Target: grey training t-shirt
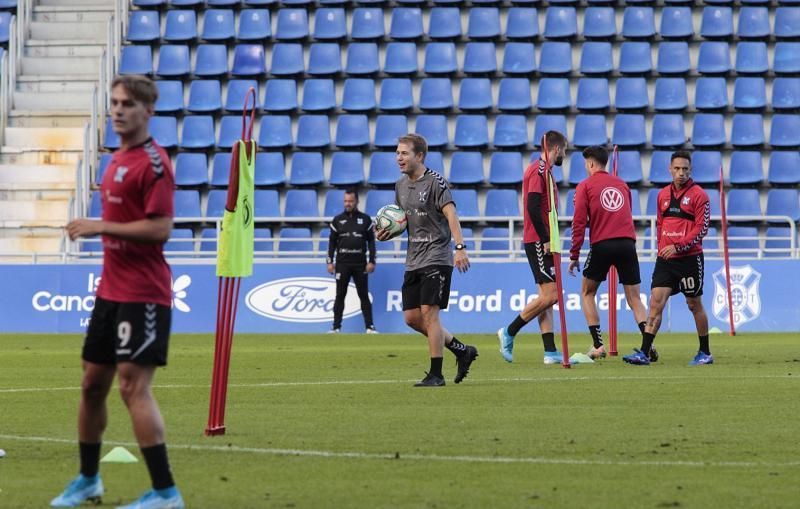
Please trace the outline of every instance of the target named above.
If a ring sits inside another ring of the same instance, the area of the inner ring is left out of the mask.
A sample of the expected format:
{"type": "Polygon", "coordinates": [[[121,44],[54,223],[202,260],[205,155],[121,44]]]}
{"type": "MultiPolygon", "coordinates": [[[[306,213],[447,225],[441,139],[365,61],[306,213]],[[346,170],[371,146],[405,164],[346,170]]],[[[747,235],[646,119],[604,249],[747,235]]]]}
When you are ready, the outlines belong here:
{"type": "Polygon", "coordinates": [[[442,208],[449,203],[454,203],[448,184],[442,175],[427,168],[418,180],[412,182],[405,174],[395,184],[396,204],[406,211],[408,222],[408,245],[406,263],[406,270],[409,271],[433,265],[453,265],[453,256],[450,244],[451,233],[447,219],[442,212],[442,208]]]}

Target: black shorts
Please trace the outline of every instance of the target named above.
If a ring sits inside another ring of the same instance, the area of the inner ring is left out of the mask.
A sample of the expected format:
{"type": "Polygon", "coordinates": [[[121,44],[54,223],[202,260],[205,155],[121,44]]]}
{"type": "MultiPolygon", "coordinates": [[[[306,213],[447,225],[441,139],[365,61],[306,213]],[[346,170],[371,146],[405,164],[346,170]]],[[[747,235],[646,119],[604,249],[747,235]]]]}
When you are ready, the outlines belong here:
{"type": "Polygon", "coordinates": [[[535,282],[539,285],[546,283],[555,283],[555,272],[554,259],[552,253],[548,254],[544,254],[544,244],[538,241],[536,242],[523,244],[535,282]]]}
{"type": "Polygon", "coordinates": [[[436,305],[442,310],[447,309],[448,305],[453,267],[444,265],[430,266],[405,272],[402,290],[403,311],[419,308],[423,305],[436,305]]]}
{"type": "Polygon", "coordinates": [[[636,285],[641,283],[640,272],[635,240],[628,238],[615,238],[605,240],[591,245],[583,271],[583,276],[591,280],[599,282],[605,281],[610,267],[614,265],[618,274],[619,282],[624,285],[636,285]]]}
{"type": "Polygon", "coordinates": [[[704,262],[704,253],[694,255],[668,259],[658,257],[653,273],[651,288],[668,287],[672,289],[672,296],[680,292],[689,297],[698,297],[703,295],[704,262]]]}
{"type": "Polygon", "coordinates": [[[86,361],[98,364],[115,364],[121,362],[131,362],[141,365],[151,365],[162,366],[166,365],[171,321],[171,307],[152,303],[123,303],[106,300],[97,296],[83,347],[82,358],[86,361]]]}

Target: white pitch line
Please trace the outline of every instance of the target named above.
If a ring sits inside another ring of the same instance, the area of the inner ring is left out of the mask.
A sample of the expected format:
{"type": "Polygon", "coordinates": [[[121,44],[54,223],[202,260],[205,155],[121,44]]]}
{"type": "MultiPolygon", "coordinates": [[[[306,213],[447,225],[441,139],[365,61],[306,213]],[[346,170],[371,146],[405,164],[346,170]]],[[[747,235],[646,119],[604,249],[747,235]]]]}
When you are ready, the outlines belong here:
{"type": "MultiPolygon", "coordinates": [[[[576,381],[623,381],[636,380],[640,381],[649,380],[665,381],[676,380],[697,380],[697,376],[682,376],[574,376],[552,377],[530,377],[471,379],[470,385],[480,384],[482,382],[553,382],[576,381]]],[[[338,385],[359,385],[402,384],[416,382],[416,379],[395,379],[393,380],[336,380],[285,382],[274,382],[231,384],[227,387],[236,388],[259,388],[338,385]]],[[[80,387],[56,387],[46,388],[40,387],[18,388],[0,388],[0,394],[11,393],[53,392],[64,391],[79,391],[80,387]]],[[[717,376],[703,376],[702,379],[791,379],[798,380],[800,377],[795,377],[788,375],[760,375],[750,376],[728,375],[719,375],[717,376]]],[[[181,389],[210,388],[210,384],[158,384],[153,386],[154,389],[181,389]]]]}
{"type": "MultiPolygon", "coordinates": [[[[276,456],[287,456],[376,460],[395,460],[432,461],[462,463],[525,464],[555,465],[624,466],[689,467],[753,468],[764,467],[775,468],[800,466],[800,462],[704,461],[675,460],[671,461],[600,460],[565,458],[485,456],[472,456],[458,455],[454,456],[433,454],[377,453],[370,453],[354,451],[333,451],[251,447],[212,445],[168,444],[169,449],[180,450],[243,453],[276,456]]],[[[74,439],[31,436],[8,435],[0,434],[0,439],[27,442],[62,444],[76,444],[74,439]]],[[[138,443],[120,441],[103,441],[109,445],[136,448],[138,443]]]]}

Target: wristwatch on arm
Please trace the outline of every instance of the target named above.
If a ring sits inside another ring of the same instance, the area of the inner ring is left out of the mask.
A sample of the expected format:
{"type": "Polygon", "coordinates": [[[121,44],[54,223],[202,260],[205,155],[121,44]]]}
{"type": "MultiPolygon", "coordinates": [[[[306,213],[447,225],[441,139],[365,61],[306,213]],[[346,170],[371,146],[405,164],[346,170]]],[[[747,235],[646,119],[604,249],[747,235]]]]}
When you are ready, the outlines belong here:
{"type": "Polygon", "coordinates": [[[466,249],[466,245],[462,243],[457,243],[454,248],[456,250],[464,250],[466,249]]]}

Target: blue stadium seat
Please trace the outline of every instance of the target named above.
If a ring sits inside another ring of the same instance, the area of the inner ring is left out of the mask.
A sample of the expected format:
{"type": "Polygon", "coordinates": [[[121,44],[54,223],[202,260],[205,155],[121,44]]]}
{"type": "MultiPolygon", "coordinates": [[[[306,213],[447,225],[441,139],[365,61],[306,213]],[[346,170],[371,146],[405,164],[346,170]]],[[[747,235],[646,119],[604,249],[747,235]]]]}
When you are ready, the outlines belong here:
{"type": "Polygon", "coordinates": [[[775,9],[774,33],[777,38],[796,38],[800,37],[800,7],[794,6],[780,6],[775,9]]]}
{"type": "Polygon", "coordinates": [[[778,41],[774,47],[774,59],[773,68],[774,72],[783,74],[796,73],[800,72],[800,42],[794,42],[778,41]]]}
{"type": "Polygon", "coordinates": [[[494,103],[492,98],[491,83],[488,78],[466,78],[461,81],[460,87],[458,108],[464,111],[477,111],[491,109],[494,103]]]}
{"type": "Polygon", "coordinates": [[[327,111],[336,107],[336,102],[334,82],[332,79],[309,79],[304,82],[303,99],[301,107],[302,111],[317,112],[327,111]]]}
{"type": "Polygon", "coordinates": [[[584,43],[582,47],[580,66],[580,72],[583,74],[606,74],[611,72],[614,68],[611,43],[607,42],[590,41],[584,43]]]}
{"type": "Polygon", "coordinates": [[[112,154],[106,153],[102,154],[95,173],[95,178],[94,180],[95,184],[99,186],[102,182],[103,177],[108,166],[112,158],[112,154]]]}
{"type": "Polygon", "coordinates": [[[411,42],[392,42],[386,45],[384,72],[390,75],[404,75],[413,74],[418,71],[418,67],[416,45],[411,42]]]}
{"type": "Polygon", "coordinates": [[[373,152],[370,157],[370,168],[369,172],[368,183],[372,185],[383,185],[394,184],[400,176],[399,169],[397,165],[395,152],[373,152]]]}
{"type": "Polygon", "coordinates": [[[179,153],[176,158],[175,167],[175,183],[179,186],[202,186],[208,184],[208,172],[206,155],[203,153],[179,153]]]}
{"type": "MultiPolygon", "coordinates": [[[[623,77],[616,80],[615,103],[616,110],[640,110],[648,107],[649,103],[646,78],[634,77],[623,77]]],[[[579,96],[578,101],[580,104],[580,84],[579,87],[579,96]]]]}
{"type": "MultiPolygon", "coordinates": [[[[271,75],[276,76],[291,76],[303,73],[304,69],[303,45],[298,43],[277,43],[272,46],[271,75]]],[[[333,66],[339,61],[329,63],[333,66]]],[[[234,69],[236,66],[236,62],[234,58],[234,69]]],[[[232,73],[236,74],[235,69],[232,73]]]]}
{"type": "Polygon", "coordinates": [[[661,36],[666,39],[682,39],[691,38],[694,33],[692,21],[692,12],[690,7],[682,6],[665,6],[662,12],[660,30],[661,36]]]}
{"type": "Polygon", "coordinates": [[[419,105],[420,109],[427,111],[448,110],[453,107],[452,86],[449,78],[423,78],[420,89],[420,96],[419,105]]]}
{"type": "Polygon", "coordinates": [[[540,78],[539,83],[537,101],[536,105],[539,110],[560,110],[570,108],[572,102],[570,94],[570,86],[568,78],[540,78]]]}
{"type": "Polygon", "coordinates": [[[454,152],[451,159],[449,178],[449,183],[457,185],[480,185],[484,178],[482,156],[481,152],[470,151],[466,152],[454,152]]]}
{"type": "Polygon", "coordinates": [[[473,148],[485,146],[489,144],[487,118],[483,115],[458,115],[456,122],[454,143],[457,147],[464,148],[473,148]]]}
{"type": "Polygon", "coordinates": [[[367,75],[375,73],[379,71],[378,53],[378,46],[374,43],[352,43],[348,46],[347,53],[347,58],[345,72],[350,75],[367,75]]]}
{"type": "MultiPolygon", "coordinates": [[[[730,216],[759,216],[764,215],[760,204],[759,191],[756,189],[740,189],[734,188],[727,192],[726,212],[730,216]]],[[[730,221],[754,221],[754,219],[743,219],[731,218],[730,221]]]]}
{"type": "Polygon", "coordinates": [[[203,216],[200,205],[200,196],[198,190],[176,190],[174,194],[174,209],[176,218],[199,218],[203,216]]]}
{"type": "MultiPolygon", "coordinates": [[[[157,41],[160,37],[160,19],[158,11],[154,10],[137,10],[130,13],[127,36],[127,40],[131,42],[150,42],[157,41]]],[[[8,13],[0,13],[0,28],[4,25],[3,19],[10,17],[5,15],[8,13]]],[[[0,42],[5,42],[2,35],[0,35],[0,42]]]]}
{"type": "MultiPolygon", "coordinates": [[[[483,229],[481,237],[481,251],[506,251],[513,250],[513,247],[509,248],[509,231],[507,227],[487,227],[483,229]]],[[[494,254],[490,254],[487,256],[503,256],[499,253],[494,254]]]]}
{"type": "Polygon", "coordinates": [[[525,115],[511,115],[501,114],[496,117],[495,124],[495,129],[493,141],[494,146],[500,148],[508,148],[525,146],[528,141],[527,121],[525,115]]]}
{"type": "Polygon", "coordinates": [[[766,73],[769,69],[769,64],[766,44],[762,42],[747,41],[738,43],[736,55],[736,62],[735,66],[737,73],[756,74],[761,74],[766,73]]]}
{"type": "Polygon", "coordinates": [[[266,111],[271,113],[280,112],[288,112],[296,110],[298,106],[296,84],[295,80],[287,79],[270,79],[266,83],[263,106],[266,111]]]}
{"type": "Polygon", "coordinates": [[[429,151],[426,157],[425,161],[426,167],[427,167],[443,175],[444,175],[444,165],[442,156],[441,152],[433,152],[429,151]]]}
{"type": "Polygon", "coordinates": [[[209,218],[218,219],[223,217],[227,198],[227,190],[220,190],[218,189],[209,191],[206,206],[206,211],[205,216],[209,218]]]}
{"type": "Polygon", "coordinates": [[[153,71],[153,65],[151,47],[143,45],[135,45],[133,46],[123,46],[121,50],[120,62],[118,71],[120,75],[133,74],[139,74],[150,75],[153,71]]]}
{"type": "Polygon", "coordinates": [[[297,8],[285,8],[277,10],[277,21],[275,33],[275,38],[280,41],[289,41],[302,40],[308,37],[309,31],[307,12],[305,9],[297,8]]]}
{"type": "Polygon", "coordinates": [[[290,256],[294,254],[298,256],[305,256],[305,252],[313,252],[313,243],[310,228],[304,227],[282,227],[279,233],[278,250],[279,256],[290,256]]]}
{"type": "Polygon", "coordinates": [[[656,80],[655,91],[654,108],[658,111],[684,111],[688,106],[687,87],[684,78],[673,78],[663,77],[656,80]]]}
{"type": "Polygon", "coordinates": [[[616,36],[616,26],[615,15],[613,7],[597,6],[590,6],[584,11],[583,36],[588,39],[597,38],[604,39],[616,36]]]}
{"type": "Polygon", "coordinates": [[[268,9],[243,9],[239,16],[239,27],[237,39],[241,41],[263,41],[268,39],[272,36],[270,15],[268,9]]]}
{"type": "Polygon", "coordinates": [[[731,258],[744,257],[753,257],[757,256],[759,249],[758,228],[753,226],[728,226],[728,238],[731,258]]]}
{"type": "Polygon", "coordinates": [[[230,7],[237,6],[241,3],[240,0],[207,0],[207,5],[216,7],[221,6],[230,7]]]}
{"type": "MultiPolygon", "coordinates": [[[[461,227],[464,243],[469,251],[473,251],[475,248],[475,235],[472,227],[461,227]]],[[[459,210],[459,215],[461,214],[459,210]]]]}
{"type": "Polygon", "coordinates": [[[228,68],[227,49],[224,44],[202,44],[197,47],[195,55],[195,60],[194,75],[197,77],[216,77],[228,74],[228,68]]]}
{"type": "Polygon", "coordinates": [[[725,108],[729,105],[726,79],[722,77],[704,77],[697,78],[695,89],[695,107],[699,110],[716,110],[725,108]]]}
{"type": "Polygon", "coordinates": [[[694,118],[694,122],[692,134],[692,144],[696,147],[711,147],[724,145],[727,139],[725,129],[723,114],[705,113],[697,113],[694,118]]]}
{"type": "Polygon", "coordinates": [[[201,113],[218,111],[222,109],[222,90],[218,80],[193,80],[189,86],[189,103],[185,109],[195,113],[201,113]]]}
{"type": "Polygon", "coordinates": [[[800,184],[800,152],[796,151],[772,151],[770,155],[768,174],[768,181],[772,184],[779,184],[777,185],[788,184],[795,185],[800,184]]]}
{"type": "Polygon", "coordinates": [[[661,113],[654,116],[652,124],[651,141],[654,146],[659,147],[680,147],[686,142],[686,138],[683,119],[683,115],[679,114],[665,114],[661,113]]]}
{"type": "Polygon", "coordinates": [[[379,108],[384,111],[402,112],[413,108],[413,97],[411,80],[406,78],[388,78],[381,81],[381,86],[379,108]]]}
{"type": "Polygon", "coordinates": [[[430,11],[428,36],[432,39],[453,39],[461,37],[462,33],[460,11],[458,7],[433,7],[430,11]]]}
{"type": "Polygon", "coordinates": [[[425,137],[428,143],[429,147],[442,147],[448,145],[449,141],[447,123],[447,119],[445,115],[430,115],[424,114],[417,116],[416,121],[415,132],[425,137]]]}
{"type": "Polygon", "coordinates": [[[317,191],[313,189],[291,189],[286,192],[285,198],[284,217],[319,217],[319,212],[317,198],[317,191]]]}
{"type": "Polygon", "coordinates": [[[155,141],[165,149],[176,147],[178,145],[177,124],[177,118],[168,116],[159,116],[155,117],[151,117],[149,121],[149,128],[151,135],[155,141]]]}
{"type": "Polygon", "coordinates": [[[735,83],[733,104],[735,109],[740,110],[751,110],[753,109],[760,110],[766,107],[766,88],[764,79],[759,77],[737,77],[735,83]]]}
{"type": "MultiPolygon", "coordinates": [[[[581,152],[576,150],[570,154],[569,161],[569,176],[568,180],[569,184],[575,186],[587,177],[587,173],[585,169],[585,160],[581,152]]],[[[565,205],[562,202],[562,207],[565,205]]]]}
{"type": "Polygon", "coordinates": [[[573,71],[572,56],[572,48],[570,42],[565,42],[545,41],[541,47],[539,71],[543,74],[567,74],[573,71]]]}
{"type": "Polygon", "coordinates": [[[733,34],[733,16],[731,7],[713,6],[706,6],[703,10],[700,33],[701,37],[706,38],[730,38],[733,34]]]}
{"type": "Polygon", "coordinates": [[[392,9],[390,30],[389,34],[390,38],[397,40],[420,38],[423,34],[423,27],[422,14],[420,8],[416,7],[397,7],[392,9]]]}
{"type": "Polygon", "coordinates": [[[291,164],[289,184],[293,186],[313,185],[317,185],[322,183],[324,176],[322,153],[318,152],[295,152],[291,157],[291,164]]]}
{"type": "MultiPolygon", "coordinates": [[[[255,203],[254,207],[254,211],[256,218],[275,218],[280,217],[279,199],[277,190],[266,190],[256,189],[254,196],[255,203]]],[[[317,208],[314,201],[313,207],[313,211],[316,212],[317,208]]]]}
{"type": "Polygon", "coordinates": [[[737,30],[737,34],[740,39],[765,39],[769,37],[770,33],[769,11],[766,7],[750,6],[743,6],[739,11],[737,30]]]}
{"type": "Polygon", "coordinates": [[[700,184],[708,184],[719,183],[720,179],[719,174],[720,167],[722,166],[722,157],[720,152],[714,151],[695,151],[692,155],[692,177],[694,181],[700,184]]]}
{"type": "Polygon", "coordinates": [[[216,42],[229,40],[235,38],[234,17],[233,11],[229,9],[209,9],[204,12],[203,20],[202,39],[208,41],[216,42]]]}
{"type": "Polygon", "coordinates": [[[463,71],[468,74],[478,74],[493,73],[497,70],[496,61],[496,52],[494,43],[490,42],[468,42],[465,47],[463,71]]]}
{"type": "MultiPolygon", "coordinates": [[[[256,186],[274,186],[283,185],[286,179],[284,167],[284,155],[280,152],[258,152],[256,155],[254,182],[256,186]]],[[[277,193],[275,196],[275,209],[277,212],[277,193]]]]}
{"type": "MultiPolygon", "coordinates": [[[[213,117],[204,115],[186,116],[183,120],[183,127],[180,147],[186,149],[200,149],[213,147],[215,143],[215,134],[213,117]]],[[[153,117],[156,118],[169,118],[167,117],[153,117]]]]}
{"type": "Polygon", "coordinates": [[[653,7],[635,6],[627,6],[624,11],[623,18],[622,35],[625,39],[648,38],[652,37],[656,34],[653,7]]]}
{"type": "MultiPolygon", "coordinates": [[[[578,88],[576,105],[579,110],[607,110],[610,106],[609,89],[608,80],[605,78],[581,78],[578,83],[578,88]]],[[[618,82],[622,80],[627,78],[621,78],[618,82]]]]}
{"type": "Polygon", "coordinates": [[[643,145],[647,142],[644,116],[636,114],[617,114],[615,117],[612,138],[612,143],[621,146],[636,146],[643,145]]]}
{"type": "Polygon", "coordinates": [[[332,8],[324,7],[319,9],[315,12],[314,39],[319,40],[338,40],[343,39],[347,36],[347,32],[345,10],[342,8],[332,8]]]}
{"type": "MultiPolygon", "coordinates": [[[[132,5],[139,7],[158,7],[167,4],[168,0],[133,0],[132,5]]],[[[17,4],[17,0],[0,0],[0,3],[10,3],[15,8],[17,4]]]]}
{"type": "Polygon", "coordinates": [[[734,146],[741,147],[754,147],[763,145],[765,141],[763,126],[763,117],[759,114],[750,114],[738,113],[733,116],[731,142],[734,146]]]}
{"type": "MultiPolygon", "coordinates": [[[[231,72],[233,75],[246,76],[260,76],[266,73],[264,46],[259,44],[237,44],[234,49],[233,65],[231,72]]],[[[275,65],[275,56],[279,45],[275,45],[273,56],[273,73],[275,65]]]]}
{"type": "MultiPolygon", "coordinates": [[[[258,86],[257,80],[243,79],[233,79],[228,82],[226,98],[224,109],[230,112],[242,112],[245,108],[245,101],[247,101],[247,107],[250,108],[254,107],[252,96],[248,94],[250,88],[254,89],[256,93],[256,101],[259,101],[258,86]]],[[[261,104],[256,102],[255,107],[261,109],[261,104]]]]}
{"type": "Polygon", "coordinates": [[[773,80],[772,97],[772,107],[777,110],[789,109],[792,110],[800,108],[800,78],[777,77],[773,80]]]}
{"type": "Polygon", "coordinates": [[[308,74],[312,76],[324,76],[336,74],[342,71],[340,48],[339,44],[335,43],[315,43],[310,46],[309,56],[308,74]]]}
{"type": "Polygon", "coordinates": [[[604,115],[594,115],[580,114],[575,117],[574,131],[572,141],[575,146],[580,147],[584,147],[594,145],[607,145],[608,139],[606,129],[606,120],[604,115]]]}
{"type": "Polygon", "coordinates": [[[730,52],[728,43],[720,41],[705,41],[700,44],[697,69],[701,74],[723,74],[729,72],[731,69],[730,52]]]}
{"type": "MultiPolygon", "coordinates": [[[[643,179],[643,174],[640,153],[637,151],[619,151],[618,172],[618,177],[627,183],[632,184],[639,184],[643,179]]],[[[638,203],[638,194],[635,189],[631,191],[635,193],[634,208],[638,203]]],[[[611,163],[609,163],[609,171],[612,171],[611,163]]]]}
{"type": "Polygon", "coordinates": [[[173,80],[159,80],[155,82],[159,93],[158,99],[155,105],[155,111],[159,113],[180,111],[184,109],[183,98],[183,85],[181,81],[173,80]]]}
{"type": "Polygon", "coordinates": [[[516,185],[522,182],[524,168],[522,154],[518,152],[494,152],[491,157],[490,161],[489,182],[494,185],[516,185]]]}
{"type": "MultiPolygon", "coordinates": [[[[102,215],[102,201],[100,191],[94,190],[91,195],[89,209],[88,213],[88,217],[93,218],[100,218],[102,215]]],[[[101,250],[100,248],[97,250],[101,250]]]]}
{"type": "Polygon", "coordinates": [[[507,216],[516,217],[520,216],[520,210],[518,194],[515,189],[489,189],[486,194],[485,215],[491,217],[498,216],[509,217],[507,216]]]}
{"type": "Polygon", "coordinates": [[[764,249],[765,247],[765,257],[786,256],[791,256],[792,252],[791,247],[791,228],[785,227],[768,227],[766,233],[764,249]],[[776,250],[771,252],[766,250],[776,250]]]}
{"type": "Polygon", "coordinates": [[[505,46],[502,68],[502,72],[507,75],[522,74],[528,75],[536,71],[537,69],[534,47],[533,43],[519,42],[508,42],[505,46]]]}
{"type": "MultiPolygon", "coordinates": [[[[0,12],[0,44],[4,45],[8,43],[10,38],[11,12],[0,12]]],[[[0,47],[0,51],[4,48],[0,47]]]]}
{"type": "Polygon", "coordinates": [[[231,152],[216,152],[212,162],[212,174],[210,182],[210,185],[216,187],[227,187],[229,183],[231,156],[231,152]]]}
{"type": "Polygon", "coordinates": [[[111,118],[107,118],[105,127],[104,132],[103,147],[110,150],[116,149],[120,147],[120,141],[119,137],[113,130],[113,124],[111,118]]]}
{"type": "Polygon", "coordinates": [[[398,142],[398,138],[408,133],[408,125],[406,115],[377,115],[375,122],[375,128],[374,145],[377,147],[396,148],[398,142]]]}
{"type": "Polygon", "coordinates": [[[500,33],[500,23],[499,10],[495,7],[474,7],[468,10],[467,37],[470,39],[491,39],[499,37],[500,33]]]}
{"type": "MultiPolygon", "coordinates": [[[[657,197],[661,189],[659,188],[649,189],[647,196],[647,203],[646,210],[645,214],[649,216],[656,216],[657,212],[657,197]]],[[[649,227],[646,231],[646,235],[649,235],[649,227]]]]}
{"type": "Polygon", "coordinates": [[[298,120],[297,125],[297,129],[296,146],[303,148],[321,148],[328,147],[331,143],[329,122],[327,115],[301,115],[298,120]]]}
{"type": "Polygon", "coordinates": [[[395,190],[385,190],[371,189],[367,192],[366,203],[364,212],[373,217],[374,217],[380,208],[388,204],[395,203],[395,190]]]}
{"type": "Polygon", "coordinates": [[[173,77],[189,75],[190,71],[190,65],[189,50],[188,46],[182,45],[162,45],[159,50],[159,62],[156,74],[160,76],[173,77]]]}
{"type": "Polygon", "coordinates": [[[528,7],[510,7],[507,13],[507,23],[505,35],[508,40],[531,40],[537,37],[539,34],[538,11],[534,8],[528,7]]]}
{"type": "MultiPolygon", "coordinates": [[[[266,115],[261,117],[259,131],[258,145],[263,148],[281,148],[290,147],[293,143],[291,127],[291,117],[284,115],[266,115]]],[[[306,128],[304,124],[298,125],[298,139],[301,134],[301,127],[306,128]]],[[[326,119],[325,126],[327,129],[327,117],[322,117],[326,119]]],[[[301,120],[305,117],[300,116],[301,120]]]]}
{"type": "Polygon", "coordinates": [[[574,215],[574,203],[575,189],[568,190],[566,195],[565,200],[559,202],[559,213],[565,215],[571,216],[574,215]]]}
{"type": "Polygon", "coordinates": [[[688,44],[684,41],[669,41],[659,43],[657,69],[660,74],[686,74],[690,69],[690,64],[688,44]]]}
{"type": "Polygon", "coordinates": [[[323,217],[327,218],[331,218],[337,215],[343,211],[343,201],[345,190],[343,189],[332,189],[327,191],[325,198],[323,217]]]}
{"type": "Polygon", "coordinates": [[[191,228],[173,228],[170,234],[170,238],[165,244],[163,248],[164,252],[183,253],[195,252],[195,244],[193,241],[193,232],[191,228]]]}
{"type": "Polygon", "coordinates": [[[456,50],[455,45],[451,42],[433,42],[427,44],[425,48],[425,56],[424,71],[428,74],[450,74],[457,71],[456,50]]]}
{"type": "Polygon", "coordinates": [[[532,106],[531,97],[531,87],[529,79],[525,78],[501,78],[499,86],[499,96],[497,104],[498,108],[503,111],[526,111],[530,110],[532,106]]]}
{"type": "Polygon", "coordinates": [[[620,58],[619,71],[624,74],[638,74],[649,73],[652,69],[652,60],[650,44],[646,42],[624,41],[620,47],[620,58]]]}
{"type": "Polygon", "coordinates": [[[357,7],[352,14],[352,24],[351,37],[355,40],[371,40],[381,38],[385,35],[383,12],[380,8],[374,7],[357,7]]]}
{"type": "Polygon", "coordinates": [[[349,112],[367,112],[376,109],[375,90],[375,84],[373,80],[368,78],[350,78],[345,80],[343,90],[342,109],[349,112]]]}
{"type": "Polygon", "coordinates": [[[474,189],[456,189],[451,191],[451,194],[457,208],[459,219],[468,218],[466,217],[476,218],[480,217],[478,202],[477,191],[474,189]]]}
{"type": "Polygon", "coordinates": [[[672,178],[669,171],[671,151],[661,151],[655,150],[651,155],[650,170],[648,179],[652,185],[665,185],[671,182],[672,178]]]}
{"type": "Polygon", "coordinates": [[[170,4],[170,7],[174,7],[178,6],[183,7],[192,7],[201,6],[203,2],[202,0],[169,0],[170,4]]]}
{"type": "Polygon", "coordinates": [[[800,146],[800,117],[795,113],[790,114],[784,113],[773,114],[770,132],[770,145],[774,147],[791,148],[795,150],[800,146]]]}
{"type": "Polygon", "coordinates": [[[730,183],[734,185],[742,185],[759,184],[763,179],[763,173],[761,153],[753,151],[735,151],[731,154],[730,165],[730,183]]]}
{"type": "Polygon", "coordinates": [[[537,115],[535,121],[534,133],[532,141],[534,146],[539,147],[543,136],[547,131],[552,130],[560,132],[566,136],[567,130],[566,117],[563,115],[537,115]]]}
{"type": "Polygon", "coordinates": [[[577,19],[576,12],[574,7],[557,6],[551,6],[547,8],[545,22],[544,37],[548,39],[561,38],[570,38],[577,36],[577,19]]]}
{"type": "Polygon", "coordinates": [[[267,239],[272,239],[272,231],[268,228],[254,228],[254,252],[269,254],[274,251],[274,242],[267,239]]]}
{"type": "Polygon", "coordinates": [[[189,42],[197,39],[197,21],[195,11],[191,10],[167,10],[163,40],[171,42],[189,42]]]}
{"type": "Polygon", "coordinates": [[[370,139],[369,125],[367,116],[362,114],[346,114],[338,116],[337,120],[336,135],[335,142],[336,146],[342,148],[354,148],[369,145],[370,139]]]}

